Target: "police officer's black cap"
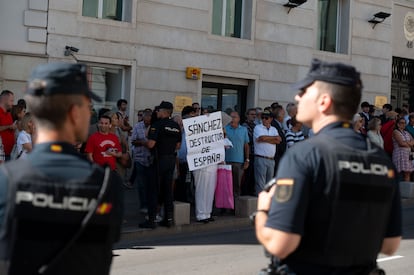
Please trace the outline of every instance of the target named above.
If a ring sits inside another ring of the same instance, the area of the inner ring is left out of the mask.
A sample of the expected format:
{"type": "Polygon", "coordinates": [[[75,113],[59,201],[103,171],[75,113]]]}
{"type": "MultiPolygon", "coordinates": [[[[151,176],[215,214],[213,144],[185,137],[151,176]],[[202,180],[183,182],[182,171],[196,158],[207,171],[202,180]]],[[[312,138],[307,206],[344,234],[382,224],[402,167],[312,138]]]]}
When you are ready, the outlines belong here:
{"type": "Polygon", "coordinates": [[[32,72],[31,76],[28,81],[27,94],[35,96],[39,96],[43,95],[48,96],[59,94],[74,95],[84,95],[100,103],[102,99],[90,90],[87,79],[87,69],[86,65],[78,63],[74,64],[70,63],[56,62],[54,63],[48,63],[37,66],[32,72]]]}
{"type": "Polygon", "coordinates": [[[166,101],[162,101],[158,107],[160,108],[158,109],[165,109],[172,110],[173,108],[173,104],[170,102],[166,101]]]}
{"type": "Polygon", "coordinates": [[[355,67],[341,63],[331,63],[323,61],[317,59],[313,59],[311,65],[310,69],[306,77],[302,80],[296,83],[292,84],[292,88],[298,90],[302,90],[307,87],[311,85],[315,81],[321,81],[340,85],[347,86],[356,87],[361,85],[360,74],[355,68],[355,67]]]}

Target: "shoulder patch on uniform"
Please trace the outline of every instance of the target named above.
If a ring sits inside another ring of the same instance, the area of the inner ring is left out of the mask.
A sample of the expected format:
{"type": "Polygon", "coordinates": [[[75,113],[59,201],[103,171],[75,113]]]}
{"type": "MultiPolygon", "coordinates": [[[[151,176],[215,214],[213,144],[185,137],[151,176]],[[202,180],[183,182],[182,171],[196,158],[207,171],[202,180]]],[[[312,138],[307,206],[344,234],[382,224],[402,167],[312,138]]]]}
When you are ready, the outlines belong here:
{"type": "Polygon", "coordinates": [[[102,203],[97,207],[96,212],[96,214],[101,215],[107,214],[111,212],[112,208],[112,204],[110,203],[102,203]]]}
{"type": "Polygon", "coordinates": [[[395,176],[395,174],[394,169],[389,169],[388,172],[388,178],[394,178],[395,176]]]}
{"type": "Polygon", "coordinates": [[[274,196],[274,198],[277,202],[281,203],[289,201],[292,196],[294,184],[294,180],[292,179],[278,179],[276,183],[276,188],[274,196]]]}
{"type": "Polygon", "coordinates": [[[50,146],[50,150],[53,152],[59,153],[62,152],[62,146],[57,144],[53,144],[50,146]]]}

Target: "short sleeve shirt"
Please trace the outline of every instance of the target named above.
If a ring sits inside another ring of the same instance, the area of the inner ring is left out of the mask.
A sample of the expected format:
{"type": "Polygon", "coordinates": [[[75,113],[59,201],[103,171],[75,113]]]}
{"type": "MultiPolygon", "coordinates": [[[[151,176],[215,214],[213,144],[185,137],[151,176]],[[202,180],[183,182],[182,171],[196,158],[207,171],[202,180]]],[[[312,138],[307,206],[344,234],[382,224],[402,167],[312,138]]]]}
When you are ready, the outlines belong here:
{"type": "Polygon", "coordinates": [[[169,155],[174,155],[176,151],[176,145],[181,142],[182,136],[180,128],[178,124],[173,120],[168,118],[164,118],[157,121],[151,126],[148,135],[148,140],[152,140],[156,141],[156,146],[158,156],[169,155]]]}
{"type": "Polygon", "coordinates": [[[89,137],[86,145],[85,152],[88,153],[92,153],[92,155],[94,162],[102,166],[108,164],[112,170],[116,170],[116,159],[114,156],[107,154],[108,150],[116,150],[121,153],[122,149],[117,136],[111,133],[105,134],[99,133],[101,132],[97,132],[89,137]]]}
{"type": "Polygon", "coordinates": [[[246,127],[240,125],[236,128],[234,128],[229,124],[225,126],[227,138],[229,138],[233,145],[234,146],[226,150],[225,155],[225,159],[227,162],[231,162],[244,163],[245,159],[244,152],[244,145],[249,143],[249,141],[248,132],[246,127]]]}
{"type": "MultiPolygon", "coordinates": [[[[15,131],[11,129],[5,129],[7,130],[0,131],[0,135],[2,139],[5,153],[6,156],[10,155],[12,150],[15,143],[15,131]]],[[[13,124],[13,120],[10,112],[6,112],[3,108],[0,107],[0,126],[4,126],[13,124]]]]}
{"type": "Polygon", "coordinates": [[[268,157],[274,157],[274,156],[276,152],[276,145],[265,142],[257,142],[257,139],[261,136],[279,136],[279,134],[276,128],[272,126],[268,128],[266,127],[262,124],[258,124],[254,129],[253,137],[254,141],[255,153],[257,155],[268,157]]]}
{"type": "Polygon", "coordinates": [[[26,158],[27,152],[23,147],[23,145],[28,143],[32,144],[32,139],[30,134],[23,130],[19,133],[16,144],[17,154],[20,155],[20,158],[26,158]]]}

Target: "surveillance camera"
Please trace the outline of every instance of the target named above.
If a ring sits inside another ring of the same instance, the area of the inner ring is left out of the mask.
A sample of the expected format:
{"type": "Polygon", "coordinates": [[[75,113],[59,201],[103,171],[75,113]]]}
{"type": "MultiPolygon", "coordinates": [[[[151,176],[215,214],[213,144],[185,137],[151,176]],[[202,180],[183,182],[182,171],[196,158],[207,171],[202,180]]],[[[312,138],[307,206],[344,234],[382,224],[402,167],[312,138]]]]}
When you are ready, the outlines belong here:
{"type": "Polygon", "coordinates": [[[65,46],[65,49],[68,50],[72,51],[73,52],[77,52],[80,50],[78,48],[71,46],[65,46]]]}

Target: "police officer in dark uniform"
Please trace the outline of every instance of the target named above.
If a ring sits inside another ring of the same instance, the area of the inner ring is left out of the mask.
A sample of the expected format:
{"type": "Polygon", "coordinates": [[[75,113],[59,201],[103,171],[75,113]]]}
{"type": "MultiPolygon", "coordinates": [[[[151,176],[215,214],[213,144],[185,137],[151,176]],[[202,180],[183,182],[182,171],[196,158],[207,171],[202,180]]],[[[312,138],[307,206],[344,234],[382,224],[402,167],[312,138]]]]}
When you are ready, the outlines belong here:
{"type": "Polygon", "coordinates": [[[164,205],[164,218],[160,225],[171,227],[173,224],[173,175],[177,156],[176,152],[180,147],[182,137],[180,127],[171,117],[173,110],[173,104],[166,101],[162,101],[158,108],[157,116],[158,120],[151,125],[148,135],[148,140],[145,145],[152,151],[153,159],[153,163],[150,167],[153,181],[148,181],[147,189],[148,209],[148,220],[140,225],[140,227],[153,229],[156,227],[155,218],[156,218],[158,202],[164,205]]]}
{"type": "Polygon", "coordinates": [[[35,119],[36,129],[36,143],[33,150],[25,160],[20,159],[0,166],[0,274],[109,274],[112,257],[112,246],[119,238],[122,219],[122,205],[121,180],[118,175],[105,168],[93,164],[77,152],[73,144],[87,140],[92,100],[100,101],[99,97],[90,91],[87,80],[87,68],[84,64],[50,63],[37,66],[29,79],[26,98],[29,108],[35,119]]]}
{"type": "Polygon", "coordinates": [[[361,97],[362,85],[359,74],[354,67],[339,63],[329,63],[313,59],[310,71],[306,78],[294,85],[300,92],[295,98],[298,102],[298,110],[297,119],[313,129],[316,135],[310,139],[289,149],[282,160],[275,180],[276,184],[268,192],[260,192],[255,220],[257,238],[269,253],[278,258],[281,266],[287,266],[292,273],[301,274],[378,274],[373,272],[376,268],[376,257],[379,252],[390,255],[397,251],[401,238],[401,206],[399,188],[393,164],[384,152],[353,131],[349,122],[357,110],[361,97]]]}

